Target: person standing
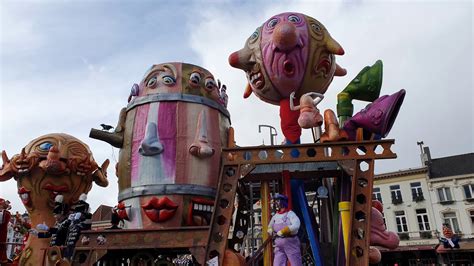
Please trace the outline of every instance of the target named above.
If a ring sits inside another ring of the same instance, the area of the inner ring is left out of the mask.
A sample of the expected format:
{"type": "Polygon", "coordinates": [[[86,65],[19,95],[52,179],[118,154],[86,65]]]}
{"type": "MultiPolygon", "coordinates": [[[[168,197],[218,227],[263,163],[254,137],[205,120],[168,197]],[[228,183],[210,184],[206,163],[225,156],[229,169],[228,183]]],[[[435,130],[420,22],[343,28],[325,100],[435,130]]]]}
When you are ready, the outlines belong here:
{"type": "Polygon", "coordinates": [[[272,217],[268,226],[268,232],[271,236],[276,235],[275,242],[273,266],[286,266],[288,260],[292,266],[301,266],[302,264],[300,241],[297,235],[301,223],[297,215],[293,211],[288,208],[288,196],[281,194],[277,194],[274,198],[277,210],[277,213],[272,217]]]}

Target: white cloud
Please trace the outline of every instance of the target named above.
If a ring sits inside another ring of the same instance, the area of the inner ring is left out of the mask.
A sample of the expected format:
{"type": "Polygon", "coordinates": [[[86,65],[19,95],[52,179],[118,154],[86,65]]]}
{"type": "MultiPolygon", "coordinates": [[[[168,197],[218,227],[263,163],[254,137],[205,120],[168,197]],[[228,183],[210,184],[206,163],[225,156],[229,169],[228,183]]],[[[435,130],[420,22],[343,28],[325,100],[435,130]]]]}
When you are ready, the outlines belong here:
{"type": "MultiPolygon", "coordinates": [[[[2,23],[0,23],[0,32],[1,36],[0,41],[0,52],[1,56],[9,55],[13,55],[13,53],[23,53],[40,48],[45,42],[45,36],[41,34],[34,22],[27,19],[19,19],[17,5],[14,5],[5,1],[1,3],[0,13],[2,17],[2,23]]],[[[31,9],[26,5],[21,7],[21,16],[27,16],[31,14],[31,9]]]]}

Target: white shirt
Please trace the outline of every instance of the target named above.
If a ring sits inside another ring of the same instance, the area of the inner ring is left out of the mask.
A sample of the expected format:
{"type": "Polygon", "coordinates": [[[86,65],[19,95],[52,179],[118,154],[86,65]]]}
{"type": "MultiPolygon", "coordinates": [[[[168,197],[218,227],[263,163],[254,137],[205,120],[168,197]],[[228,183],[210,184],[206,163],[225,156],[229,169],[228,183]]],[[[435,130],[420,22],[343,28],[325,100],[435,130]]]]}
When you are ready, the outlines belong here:
{"type": "Polygon", "coordinates": [[[289,228],[291,232],[291,235],[296,235],[298,232],[300,225],[300,221],[298,217],[293,211],[289,210],[290,211],[281,214],[277,213],[272,217],[268,226],[268,228],[273,228],[273,224],[277,224],[286,223],[289,228]]]}

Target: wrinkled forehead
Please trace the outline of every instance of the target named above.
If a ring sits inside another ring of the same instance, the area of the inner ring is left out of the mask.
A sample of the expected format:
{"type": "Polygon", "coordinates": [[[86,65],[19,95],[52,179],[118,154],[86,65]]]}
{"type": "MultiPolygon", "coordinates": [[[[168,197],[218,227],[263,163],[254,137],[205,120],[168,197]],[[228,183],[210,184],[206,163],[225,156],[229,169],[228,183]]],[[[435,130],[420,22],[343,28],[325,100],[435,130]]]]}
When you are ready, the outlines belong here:
{"type": "Polygon", "coordinates": [[[31,141],[25,148],[25,152],[28,153],[35,152],[45,156],[48,154],[49,149],[53,146],[57,147],[62,157],[80,156],[89,155],[91,153],[87,145],[78,139],[74,137],[64,134],[49,134],[37,138],[31,141]]]}
{"type": "Polygon", "coordinates": [[[197,72],[206,77],[212,77],[212,74],[208,70],[196,65],[185,63],[172,62],[170,63],[164,63],[151,66],[147,71],[144,76],[142,81],[146,80],[149,75],[159,72],[165,72],[170,75],[177,79],[182,78],[188,76],[192,73],[197,72]]]}
{"type": "Polygon", "coordinates": [[[294,12],[287,12],[279,14],[273,16],[266,21],[263,25],[264,27],[268,25],[273,21],[281,22],[282,21],[289,21],[293,22],[296,26],[301,26],[305,24],[306,24],[306,18],[307,16],[303,14],[294,12]]]}
{"type": "Polygon", "coordinates": [[[148,76],[153,73],[153,74],[157,72],[166,72],[175,78],[178,78],[178,76],[181,76],[181,71],[182,63],[175,62],[171,62],[169,63],[165,63],[152,65],[145,73],[143,77],[142,81],[146,80],[148,76]]]}

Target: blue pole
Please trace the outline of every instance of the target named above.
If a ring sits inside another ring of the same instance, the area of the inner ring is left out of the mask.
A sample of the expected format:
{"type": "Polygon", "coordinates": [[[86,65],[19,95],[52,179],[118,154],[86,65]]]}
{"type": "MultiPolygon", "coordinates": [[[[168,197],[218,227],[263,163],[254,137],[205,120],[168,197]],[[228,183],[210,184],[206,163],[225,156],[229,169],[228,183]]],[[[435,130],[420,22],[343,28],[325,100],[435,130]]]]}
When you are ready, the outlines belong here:
{"type": "Polygon", "coordinates": [[[315,220],[314,215],[309,209],[304,189],[304,185],[302,180],[291,179],[291,185],[293,200],[293,205],[294,209],[302,215],[304,224],[308,237],[312,253],[316,266],[323,266],[320,254],[320,250],[318,234],[318,227],[315,220]]]}

